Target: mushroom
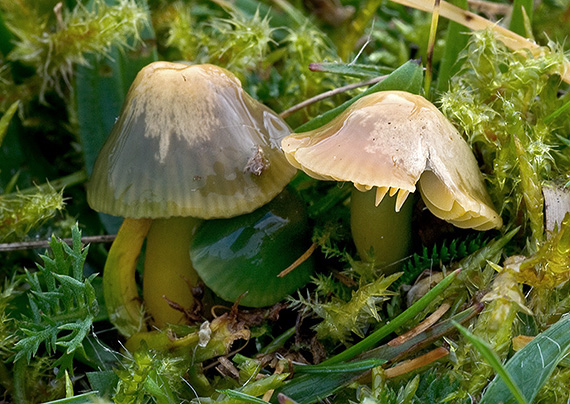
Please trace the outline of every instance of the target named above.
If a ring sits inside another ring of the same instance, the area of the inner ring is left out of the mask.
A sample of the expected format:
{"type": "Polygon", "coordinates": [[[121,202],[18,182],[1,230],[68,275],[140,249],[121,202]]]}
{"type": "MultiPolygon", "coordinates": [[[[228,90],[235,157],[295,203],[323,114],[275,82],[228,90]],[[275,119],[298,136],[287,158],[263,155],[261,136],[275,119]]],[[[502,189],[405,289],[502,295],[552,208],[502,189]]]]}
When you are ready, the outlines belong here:
{"type": "Polygon", "coordinates": [[[416,183],[427,207],[434,215],[459,227],[485,230],[502,227],[502,220],[493,207],[475,158],[469,146],[456,129],[435,106],[421,96],[401,91],[382,91],[362,97],[324,126],[308,132],[291,134],[283,139],[282,147],[290,163],[316,179],[353,182],[354,188],[351,201],[351,228],[357,249],[362,259],[371,260],[371,248],[376,263],[388,265],[406,256],[410,245],[411,209],[406,200],[416,189],[416,183]],[[396,223],[391,223],[394,210],[399,213],[396,223]]]}
{"type": "Polygon", "coordinates": [[[143,295],[146,308],[157,326],[180,322],[184,314],[170,306],[192,307],[193,301],[189,286],[196,284],[197,276],[192,268],[189,256],[189,246],[194,232],[201,219],[226,218],[250,212],[265,204],[279,194],[296,172],[288,163],[280,148],[280,142],[291,130],[278,115],[248,95],[237,78],[227,70],[211,65],[191,65],[155,61],[140,71],[130,88],[120,116],[99,155],[87,191],[88,202],[94,210],[125,218],[109,253],[103,276],[105,298],[111,321],[128,337],[142,328],[141,311],[134,275],[138,256],[145,237],[147,241],[143,282],[143,295]]]}

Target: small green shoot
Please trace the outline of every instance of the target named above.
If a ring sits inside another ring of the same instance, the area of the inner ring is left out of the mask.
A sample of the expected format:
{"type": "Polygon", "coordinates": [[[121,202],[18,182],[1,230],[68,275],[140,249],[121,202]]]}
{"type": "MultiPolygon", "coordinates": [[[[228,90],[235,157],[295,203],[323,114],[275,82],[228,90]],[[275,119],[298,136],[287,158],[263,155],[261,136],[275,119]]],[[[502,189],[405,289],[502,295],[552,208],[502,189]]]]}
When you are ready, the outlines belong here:
{"type": "Polygon", "coordinates": [[[534,2],[531,0],[514,0],[513,5],[513,9],[510,22],[509,29],[514,32],[522,36],[532,38],[532,32],[529,28],[531,27],[533,14],[534,2]]]}
{"type": "Polygon", "coordinates": [[[0,145],[1,147],[4,137],[5,137],[8,130],[9,125],[12,119],[20,104],[18,100],[12,104],[10,106],[8,109],[0,119],[0,145]]]}

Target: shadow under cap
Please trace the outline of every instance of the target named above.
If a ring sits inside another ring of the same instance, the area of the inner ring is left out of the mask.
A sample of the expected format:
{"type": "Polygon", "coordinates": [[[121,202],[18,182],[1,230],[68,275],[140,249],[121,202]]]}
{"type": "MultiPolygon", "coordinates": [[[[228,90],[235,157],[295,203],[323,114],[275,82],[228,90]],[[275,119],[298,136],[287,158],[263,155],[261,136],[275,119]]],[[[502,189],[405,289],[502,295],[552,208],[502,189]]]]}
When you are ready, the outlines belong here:
{"type": "Polygon", "coordinates": [[[376,187],[376,206],[388,192],[391,197],[398,193],[395,206],[398,211],[410,192],[415,192],[417,183],[427,207],[437,216],[459,227],[485,230],[502,227],[502,220],[494,209],[486,189],[476,160],[469,146],[459,133],[435,106],[421,96],[401,91],[386,91],[371,94],[361,98],[334,119],[322,127],[309,132],[291,134],[282,140],[282,146],[289,163],[315,178],[324,180],[351,181],[359,191],[366,191],[376,187]]]}
{"type": "Polygon", "coordinates": [[[229,217],[249,212],[268,202],[281,191],[296,172],[287,162],[280,148],[280,141],[291,131],[286,123],[275,113],[251,97],[243,90],[239,81],[231,72],[213,65],[190,65],[166,62],[154,62],[140,71],[130,89],[120,116],[98,157],[88,189],[88,202],[96,210],[118,216],[134,218],[166,218],[174,216],[190,216],[202,218],[229,217]]]}

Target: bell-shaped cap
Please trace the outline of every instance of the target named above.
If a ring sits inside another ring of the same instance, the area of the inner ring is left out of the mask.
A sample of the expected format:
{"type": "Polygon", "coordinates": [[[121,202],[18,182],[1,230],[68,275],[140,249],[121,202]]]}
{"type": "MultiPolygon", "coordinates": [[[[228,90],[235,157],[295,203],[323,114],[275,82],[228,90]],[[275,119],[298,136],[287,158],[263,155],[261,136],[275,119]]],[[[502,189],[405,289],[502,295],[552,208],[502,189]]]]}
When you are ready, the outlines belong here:
{"type": "Polygon", "coordinates": [[[93,209],[113,215],[134,218],[165,218],[173,216],[191,216],[203,218],[229,217],[252,211],[268,202],[282,190],[295,173],[281,151],[280,142],[291,130],[278,115],[248,95],[237,78],[227,70],[211,65],[191,65],[156,61],[142,69],[138,74],[129,91],[120,116],[99,155],[87,191],[88,201],[93,209]]]}
{"type": "Polygon", "coordinates": [[[476,160],[469,146],[459,133],[435,106],[421,96],[401,91],[384,91],[362,97],[329,123],[310,132],[294,133],[283,139],[282,146],[290,163],[315,178],[325,180],[350,181],[362,192],[377,186],[376,203],[377,205],[388,191],[392,197],[397,191],[396,210],[400,208],[410,192],[415,192],[417,183],[427,207],[437,216],[459,227],[485,230],[502,226],[502,220],[494,209],[486,189],[476,160]]]}

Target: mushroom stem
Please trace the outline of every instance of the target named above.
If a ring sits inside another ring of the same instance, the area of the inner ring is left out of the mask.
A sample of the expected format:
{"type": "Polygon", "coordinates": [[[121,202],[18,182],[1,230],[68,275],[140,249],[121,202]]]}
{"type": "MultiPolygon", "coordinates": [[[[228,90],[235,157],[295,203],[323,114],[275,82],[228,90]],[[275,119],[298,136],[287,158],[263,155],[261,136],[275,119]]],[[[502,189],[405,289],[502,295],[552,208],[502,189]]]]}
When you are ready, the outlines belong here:
{"type": "Polygon", "coordinates": [[[103,280],[103,290],[105,302],[110,321],[116,326],[120,333],[128,337],[139,331],[143,328],[143,313],[135,279],[135,272],[142,245],[152,223],[152,219],[133,219],[125,218],[112,245],[104,267],[103,280]]]}
{"type": "Polygon", "coordinates": [[[410,199],[405,202],[397,200],[399,195],[385,196],[376,207],[377,189],[365,192],[361,192],[354,188],[351,199],[351,227],[353,239],[361,259],[365,261],[372,261],[378,266],[384,267],[384,273],[394,273],[398,268],[394,264],[406,257],[409,253],[411,245],[411,224],[413,203],[410,199]],[[396,212],[396,202],[403,203],[400,210],[396,212]]]}
{"type": "Polygon", "coordinates": [[[166,219],[155,219],[148,233],[143,280],[143,297],[147,311],[152,317],[154,325],[161,328],[168,324],[177,324],[184,321],[184,313],[172,307],[169,302],[173,302],[183,308],[192,308],[194,300],[190,289],[197,284],[198,278],[190,260],[190,245],[197,227],[202,220],[191,217],[174,217],[166,219]]]}

